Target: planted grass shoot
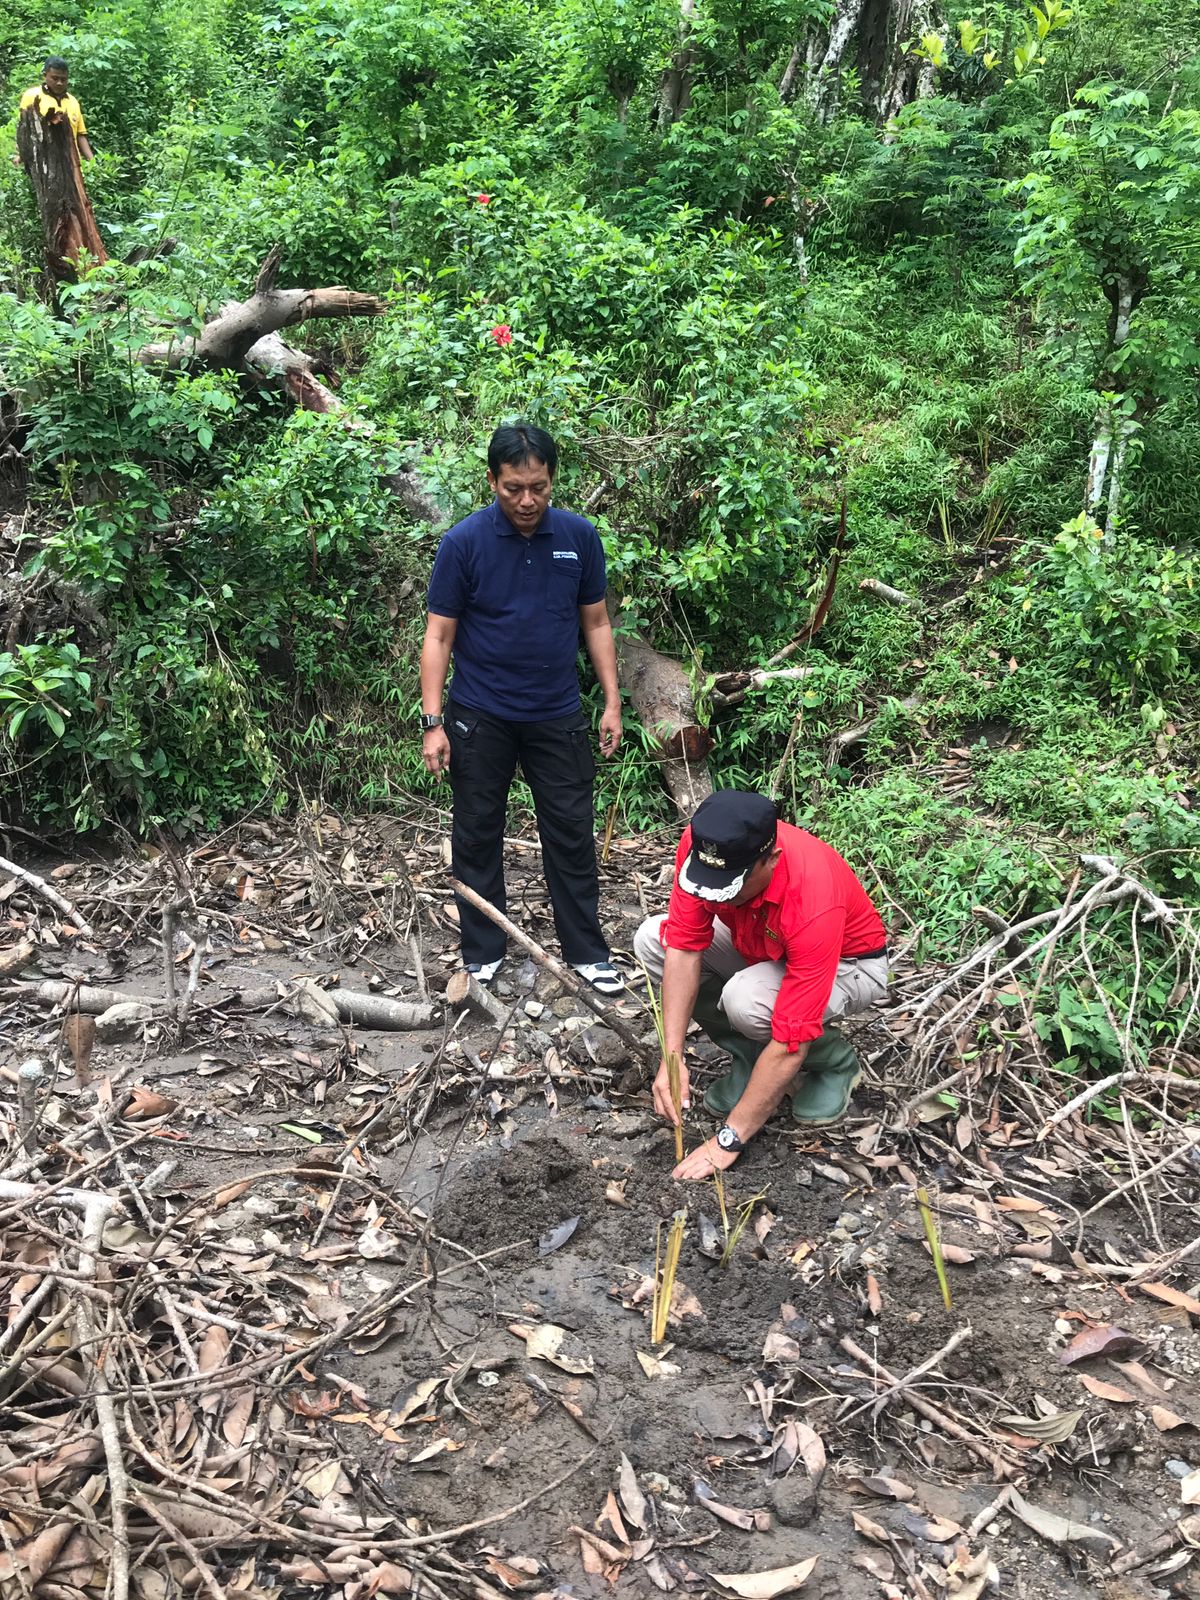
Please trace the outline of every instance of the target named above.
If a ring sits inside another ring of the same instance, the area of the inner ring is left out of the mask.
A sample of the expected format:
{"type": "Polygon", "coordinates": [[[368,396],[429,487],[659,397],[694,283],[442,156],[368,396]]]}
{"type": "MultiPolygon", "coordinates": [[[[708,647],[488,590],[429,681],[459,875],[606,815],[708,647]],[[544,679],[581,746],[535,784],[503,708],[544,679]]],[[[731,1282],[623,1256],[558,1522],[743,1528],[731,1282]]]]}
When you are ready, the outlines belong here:
{"type": "Polygon", "coordinates": [[[736,1219],[731,1226],[723,1172],[715,1171],[714,1177],[722,1228],[722,1251],[718,1263],[721,1268],[726,1267],[758,1204],[765,1199],[767,1190],[761,1190],[741,1206],[736,1215],[736,1219]]]}
{"type": "Polygon", "coordinates": [[[923,1186],[916,1190],[916,1200],[932,1258],[943,1301],[947,1310],[952,1310],[952,1298],[945,1266],[937,1225],[933,1215],[927,1191],[923,1186]]]}
{"type": "Polygon", "coordinates": [[[684,1158],[682,1122],[682,1103],[680,1061],[678,1054],[667,1050],[661,992],[656,990],[649,973],[643,965],[642,971],[646,979],[661,1059],[667,1063],[669,1090],[676,1120],[674,1126],[676,1164],[684,1158]]]}
{"type": "Polygon", "coordinates": [[[675,1212],[669,1228],[664,1250],[661,1222],[658,1227],[656,1239],[656,1258],[654,1288],[651,1312],[651,1342],[655,1345],[663,1343],[666,1337],[671,1305],[687,1218],[686,1209],[675,1212]]]}

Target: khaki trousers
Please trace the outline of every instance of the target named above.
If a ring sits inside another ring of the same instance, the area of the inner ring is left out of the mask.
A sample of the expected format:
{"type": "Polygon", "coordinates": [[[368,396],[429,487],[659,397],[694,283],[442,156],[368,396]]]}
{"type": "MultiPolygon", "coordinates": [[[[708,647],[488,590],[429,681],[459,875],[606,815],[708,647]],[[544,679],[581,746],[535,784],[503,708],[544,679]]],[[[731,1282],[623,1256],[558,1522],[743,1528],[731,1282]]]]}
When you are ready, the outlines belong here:
{"type": "MultiPolygon", "coordinates": [[[[701,954],[701,981],[720,984],[720,1006],[734,1028],[749,1039],[766,1042],[772,1038],[771,1020],[785,970],[783,961],[751,963],[735,950],[728,928],[716,921],[712,946],[701,954]]],[[[886,955],[866,960],[840,960],[824,1016],[826,1022],[864,1011],[887,995],[889,967],[886,955]]],[[[658,915],[643,921],[634,938],[634,953],[656,984],[661,984],[665,955],[659,933],[667,917],[658,915]]]]}

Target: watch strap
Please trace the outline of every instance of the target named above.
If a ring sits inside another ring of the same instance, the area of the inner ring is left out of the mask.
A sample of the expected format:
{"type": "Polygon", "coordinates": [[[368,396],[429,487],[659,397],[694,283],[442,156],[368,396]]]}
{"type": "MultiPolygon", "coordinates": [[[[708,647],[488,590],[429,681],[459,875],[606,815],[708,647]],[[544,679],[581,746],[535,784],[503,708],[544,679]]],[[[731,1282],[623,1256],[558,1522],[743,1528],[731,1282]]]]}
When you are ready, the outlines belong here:
{"type": "Polygon", "coordinates": [[[422,731],[429,731],[444,726],[444,717],[440,714],[422,714],[420,718],[420,723],[422,731]]]}

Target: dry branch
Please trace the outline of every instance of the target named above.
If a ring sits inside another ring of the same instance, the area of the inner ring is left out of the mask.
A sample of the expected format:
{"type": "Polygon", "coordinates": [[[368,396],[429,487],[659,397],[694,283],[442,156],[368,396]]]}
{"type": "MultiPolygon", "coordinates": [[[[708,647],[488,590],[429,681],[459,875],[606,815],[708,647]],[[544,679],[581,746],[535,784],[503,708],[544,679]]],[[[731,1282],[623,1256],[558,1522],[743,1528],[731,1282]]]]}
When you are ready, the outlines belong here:
{"type": "Polygon", "coordinates": [[[462,968],[453,974],[448,981],[445,992],[447,1002],[457,1010],[465,1009],[481,1019],[498,1025],[504,1021],[508,1013],[506,1008],[490,994],[471,973],[462,968]]]}
{"type": "Polygon", "coordinates": [[[0,870],[19,879],[53,905],[86,937],[95,938],[94,931],[79,913],[71,902],[41,876],[0,855],[0,870]]]}
{"type": "Polygon", "coordinates": [[[507,917],[474,891],[452,877],[451,886],[455,893],[479,910],[523,948],[535,962],[549,971],[578,999],[625,1042],[635,1060],[649,1066],[657,1066],[657,1051],[650,1051],[623,1020],[594,997],[581,979],[544,950],[507,917]]]}
{"type": "Polygon", "coordinates": [[[860,582],[860,589],[868,592],[893,605],[918,613],[923,609],[922,602],[905,592],[873,578],[868,578],[860,582]]]}
{"type": "MultiPolygon", "coordinates": [[[[919,1395],[910,1392],[906,1395],[907,1405],[948,1434],[961,1442],[974,1454],[994,1470],[1001,1464],[1009,1470],[1020,1470],[1021,1463],[1002,1442],[983,1438],[973,1433],[964,1425],[919,1395]]],[[[872,1376],[895,1388],[903,1381],[876,1361],[847,1335],[839,1341],[840,1348],[872,1376]]]]}
{"type": "Polygon", "coordinates": [[[335,318],[383,315],[387,302],[373,294],[364,294],[342,287],[279,289],[276,285],[281,257],[281,246],[275,246],[261,266],[253,295],[244,301],[226,303],[198,334],[182,340],[146,345],[137,354],[142,365],[172,369],[193,365],[213,370],[243,370],[253,348],[266,337],[315,318],[335,318]]]}

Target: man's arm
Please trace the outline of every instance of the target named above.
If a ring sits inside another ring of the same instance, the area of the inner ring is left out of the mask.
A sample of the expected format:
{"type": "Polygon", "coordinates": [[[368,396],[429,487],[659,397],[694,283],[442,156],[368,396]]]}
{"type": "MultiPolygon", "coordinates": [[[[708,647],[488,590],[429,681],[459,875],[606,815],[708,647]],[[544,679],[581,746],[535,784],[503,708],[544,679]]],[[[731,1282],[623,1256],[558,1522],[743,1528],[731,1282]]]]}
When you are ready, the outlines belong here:
{"type": "Polygon", "coordinates": [[[94,157],[94,153],[87,135],[84,131],[77,136],[77,145],[80,155],[83,160],[92,160],[94,157]]]}
{"type": "MultiPolygon", "coordinates": [[[[762,1128],[784,1097],[802,1066],[809,1047],[806,1041],[793,1052],[788,1046],[772,1040],[764,1048],[754,1065],[750,1079],[741,1097],[725,1120],[734,1129],[744,1146],[762,1128]]],[[[713,1139],[709,1139],[686,1157],[674,1170],[673,1177],[684,1179],[706,1180],[714,1171],[727,1169],[737,1159],[737,1152],[722,1151],[713,1139]]]]}
{"type": "MultiPolygon", "coordinates": [[[[451,653],[457,630],[457,619],[432,613],[427,613],[427,626],[420,657],[420,685],[422,712],[427,715],[440,715],[451,653]]],[[[443,726],[423,733],[423,753],[426,766],[431,773],[441,776],[449,766],[451,749],[443,726]]]]}
{"type": "Polygon", "coordinates": [[[605,706],[600,725],[600,750],[605,757],[614,754],[621,741],[622,729],[620,691],[618,686],[615,642],[605,603],[601,601],[579,607],[580,622],[587,651],[604,696],[605,706]]]}

